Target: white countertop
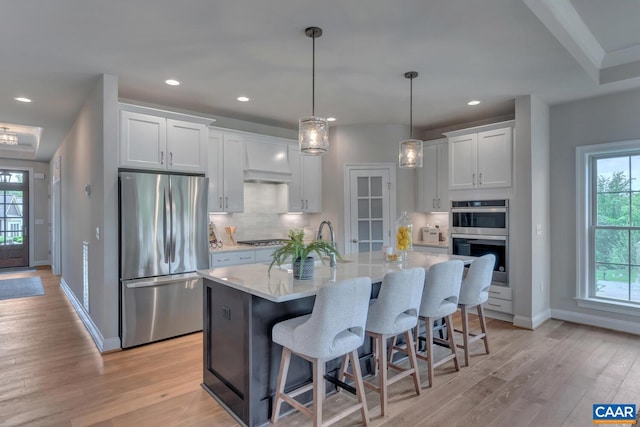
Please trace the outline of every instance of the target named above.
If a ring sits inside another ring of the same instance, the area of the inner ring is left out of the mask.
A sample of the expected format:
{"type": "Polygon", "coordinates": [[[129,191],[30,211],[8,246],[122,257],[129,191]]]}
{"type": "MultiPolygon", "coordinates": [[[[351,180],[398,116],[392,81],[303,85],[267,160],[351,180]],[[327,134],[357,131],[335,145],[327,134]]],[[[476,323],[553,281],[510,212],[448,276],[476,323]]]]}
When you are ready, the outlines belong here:
{"type": "Polygon", "coordinates": [[[409,252],[406,262],[384,262],[381,251],[372,253],[363,253],[343,256],[345,262],[338,262],[337,268],[330,268],[327,260],[324,265],[319,265],[315,268],[313,280],[293,280],[292,269],[282,269],[274,265],[269,276],[268,272],[269,264],[250,264],[224,267],[197,271],[202,277],[274,302],[282,302],[315,295],[318,289],[327,283],[358,277],[370,277],[373,283],[381,282],[384,276],[388,272],[414,267],[423,267],[427,269],[434,264],[454,259],[464,260],[466,264],[470,264],[474,258],[465,256],[409,252]]]}
{"type": "Polygon", "coordinates": [[[222,253],[227,252],[246,251],[250,251],[264,249],[270,249],[274,250],[280,247],[282,245],[264,245],[260,246],[244,245],[225,245],[220,248],[213,249],[209,249],[209,253],[222,253]]]}

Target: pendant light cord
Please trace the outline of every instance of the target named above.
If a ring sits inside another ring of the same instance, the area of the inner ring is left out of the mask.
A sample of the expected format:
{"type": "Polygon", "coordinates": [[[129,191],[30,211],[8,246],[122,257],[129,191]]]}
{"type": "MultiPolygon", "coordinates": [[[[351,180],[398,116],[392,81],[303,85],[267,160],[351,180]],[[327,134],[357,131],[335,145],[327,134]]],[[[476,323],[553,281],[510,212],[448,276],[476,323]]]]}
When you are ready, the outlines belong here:
{"type": "Polygon", "coordinates": [[[315,116],[315,37],[316,39],[315,33],[312,38],[312,116],[315,116]]]}
{"type": "Polygon", "coordinates": [[[413,135],[412,116],[412,87],[413,77],[411,77],[410,80],[410,139],[413,139],[413,135]]]}

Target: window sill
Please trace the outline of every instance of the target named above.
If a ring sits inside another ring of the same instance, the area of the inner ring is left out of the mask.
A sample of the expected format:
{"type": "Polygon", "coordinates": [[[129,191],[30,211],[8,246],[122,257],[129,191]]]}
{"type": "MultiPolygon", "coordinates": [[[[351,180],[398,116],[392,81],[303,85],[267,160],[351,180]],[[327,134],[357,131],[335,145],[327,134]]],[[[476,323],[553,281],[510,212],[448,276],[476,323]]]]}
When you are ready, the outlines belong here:
{"type": "Polygon", "coordinates": [[[615,302],[606,300],[591,298],[576,298],[577,304],[579,307],[604,311],[640,317],[640,306],[634,304],[630,304],[622,302],[615,302]]]}

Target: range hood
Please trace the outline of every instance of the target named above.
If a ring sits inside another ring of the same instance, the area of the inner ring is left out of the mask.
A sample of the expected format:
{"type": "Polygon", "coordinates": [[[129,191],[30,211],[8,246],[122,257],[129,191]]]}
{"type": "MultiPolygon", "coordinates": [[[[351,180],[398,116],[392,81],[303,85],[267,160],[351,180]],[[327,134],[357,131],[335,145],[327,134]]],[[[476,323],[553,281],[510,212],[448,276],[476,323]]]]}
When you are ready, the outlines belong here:
{"type": "Polygon", "coordinates": [[[288,145],[284,143],[271,142],[265,141],[255,141],[245,138],[246,154],[246,159],[244,180],[249,181],[283,183],[291,182],[292,176],[288,160],[288,145]]]}

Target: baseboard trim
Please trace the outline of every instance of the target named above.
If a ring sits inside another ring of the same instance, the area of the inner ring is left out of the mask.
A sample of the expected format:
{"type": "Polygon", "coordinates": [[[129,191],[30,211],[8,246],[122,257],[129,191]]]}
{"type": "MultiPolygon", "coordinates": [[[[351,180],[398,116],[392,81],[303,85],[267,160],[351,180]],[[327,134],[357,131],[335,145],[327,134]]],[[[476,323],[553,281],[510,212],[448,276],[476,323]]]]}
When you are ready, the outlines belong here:
{"type": "Polygon", "coordinates": [[[514,326],[515,326],[527,329],[534,330],[541,325],[547,320],[551,318],[551,313],[550,309],[549,309],[537,314],[531,318],[523,316],[515,315],[513,321],[514,326]]]}
{"type": "Polygon", "coordinates": [[[61,277],[60,286],[67,298],[74,308],[79,317],[92,338],[98,349],[102,353],[118,350],[121,348],[119,336],[105,339],[98,328],[84,308],[81,302],[77,300],[76,296],[69,287],[64,278],[61,277]]]}
{"type": "Polygon", "coordinates": [[[513,323],[514,318],[512,314],[504,313],[491,310],[485,308],[484,310],[485,316],[491,318],[504,321],[506,322],[513,323]]]}
{"type": "Polygon", "coordinates": [[[640,323],[608,318],[600,316],[596,316],[591,314],[580,313],[566,310],[551,309],[551,317],[555,319],[593,326],[636,335],[640,335],[640,323]]]}
{"type": "Polygon", "coordinates": [[[31,263],[31,266],[50,266],[50,262],[47,260],[43,260],[41,261],[35,261],[31,263]]]}

